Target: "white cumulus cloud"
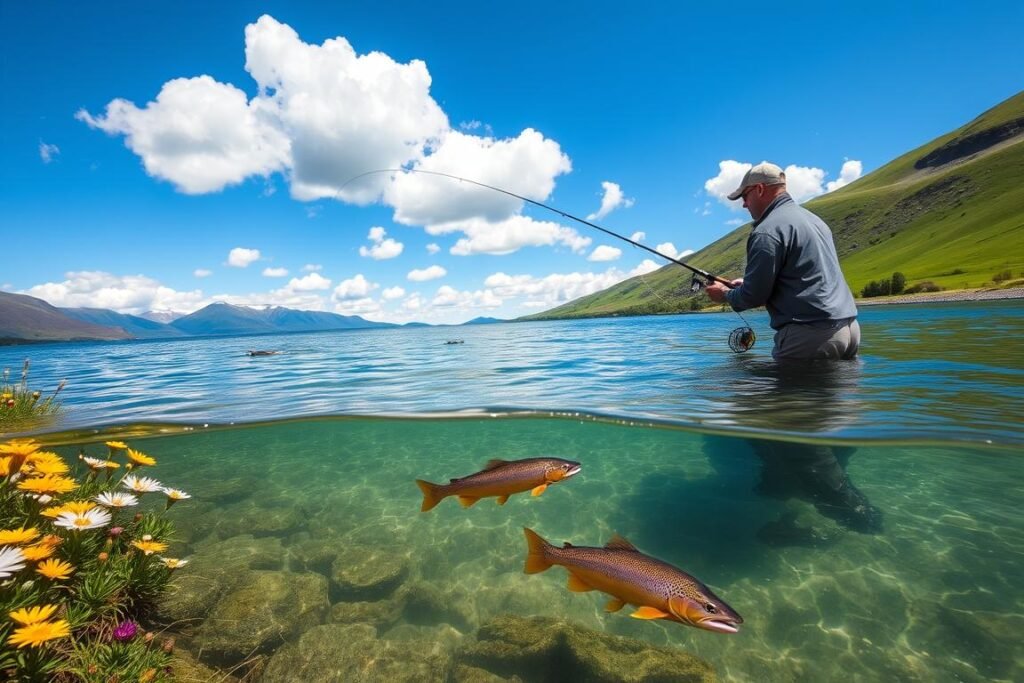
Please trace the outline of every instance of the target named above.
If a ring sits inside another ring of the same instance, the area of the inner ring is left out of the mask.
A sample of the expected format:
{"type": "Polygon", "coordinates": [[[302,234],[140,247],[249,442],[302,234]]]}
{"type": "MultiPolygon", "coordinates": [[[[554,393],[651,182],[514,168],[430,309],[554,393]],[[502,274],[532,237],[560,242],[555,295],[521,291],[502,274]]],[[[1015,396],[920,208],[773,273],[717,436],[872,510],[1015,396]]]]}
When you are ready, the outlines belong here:
{"type": "Polygon", "coordinates": [[[405,296],[406,292],[402,287],[398,286],[386,288],[381,292],[381,298],[387,301],[398,299],[405,296]]]}
{"type": "Polygon", "coordinates": [[[642,231],[637,231],[631,235],[630,239],[636,242],[642,242],[646,237],[646,233],[642,231]]]}
{"type": "Polygon", "coordinates": [[[577,231],[563,226],[555,222],[535,220],[527,216],[516,215],[498,222],[491,222],[484,219],[475,219],[462,222],[456,227],[452,224],[441,226],[427,226],[428,233],[439,234],[456,230],[460,231],[466,236],[457,240],[455,245],[450,249],[450,254],[464,256],[476,254],[502,255],[512,253],[525,246],[551,246],[560,244],[568,247],[574,252],[579,253],[585,250],[592,242],[591,238],[580,235],[577,231]]]}
{"type": "Polygon", "coordinates": [[[203,278],[208,277],[212,275],[212,271],[208,269],[200,268],[196,268],[193,272],[194,277],[199,278],[203,278]]]}
{"type": "Polygon", "coordinates": [[[863,172],[863,166],[861,161],[857,160],[846,160],[842,166],[839,178],[834,181],[829,181],[826,185],[826,192],[831,192],[840,188],[860,178],[863,172]]]}
{"type": "Polygon", "coordinates": [[[587,216],[587,220],[598,220],[603,218],[618,207],[628,208],[634,205],[635,200],[631,198],[626,198],[623,193],[619,184],[604,180],[601,184],[604,191],[600,208],[595,212],[587,216]]]}
{"type": "Polygon", "coordinates": [[[319,264],[306,264],[300,269],[304,272],[317,272],[322,270],[323,266],[319,264]]]}
{"type": "Polygon", "coordinates": [[[141,108],[123,99],[115,99],[107,105],[105,114],[94,116],[81,109],[75,116],[90,126],[113,135],[124,135],[126,145],[140,157],[148,175],[172,182],[182,193],[193,194],[215,192],[255,175],[265,176],[288,167],[291,162],[288,136],[266,116],[265,107],[255,100],[250,105],[244,92],[232,85],[220,83],[205,75],[193,78],[178,78],[165,83],[156,99],[141,108]]]}
{"type": "MultiPolygon", "coordinates": [[[[360,53],[341,35],[318,44],[305,42],[293,28],[265,14],[245,28],[245,68],[255,85],[253,98],[246,95],[251,86],[220,82],[208,75],[166,81],[153,100],[141,106],[124,99],[113,99],[99,115],[81,109],[76,117],[95,129],[123,137],[151,176],[171,182],[184,193],[214,193],[254,177],[262,177],[263,192],[273,191],[274,178],[281,177],[296,200],[309,201],[327,198],[361,205],[380,200],[392,208],[396,222],[425,227],[430,234],[462,233],[453,254],[510,253],[526,246],[565,245],[580,252],[590,243],[569,228],[523,218],[522,201],[495,191],[445,178],[407,172],[412,169],[456,174],[509,190],[533,200],[543,200],[553,192],[557,176],[571,172],[571,161],[556,141],[529,127],[507,138],[495,138],[489,127],[471,123],[461,130],[451,128],[448,117],[430,94],[432,79],[425,63],[416,59],[403,63],[381,52],[360,53]],[[369,169],[407,169],[394,175],[373,174],[355,178],[369,169]]],[[[396,256],[400,243],[384,239],[363,251],[373,259],[396,256]]],[[[614,183],[605,183],[604,210],[631,203],[614,183]]]]}
{"type": "Polygon", "coordinates": [[[322,276],[316,272],[312,272],[307,275],[300,278],[294,278],[288,282],[287,288],[292,291],[311,291],[326,290],[330,288],[331,280],[322,276]]]}
{"type": "Polygon", "coordinates": [[[377,226],[371,228],[368,234],[368,238],[373,244],[369,247],[361,246],[359,250],[360,255],[364,257],[368,257],[378,260],[384,260],[394,258],[400,255],[404,249],[404,245],[391,238],[386,238],[386,232],[384,228],[377,226]]]}
{"type": "Polygon", "coordinates": [[[260,250],[240,247],[235,247],[229,253],[227,263],[229,266],[243,268],[260,259],[261,255],[260,250]]]}
{"type": "Polygon", "coordinates": [[[428,243],[426,247],[427,252],[432,255],[437,253],[441,250],[440,246],[435,243],[428,243]]]}
{"type": "Polygon", "coordinates": [[[272,268],[268,267],[262,271],[262,275],[266,277],[278,278],[282,277],[286,277],[288,274],[288,269],[281,267],[272,268]]]}
{"type": "Polygon", "coordinates": [[[156,280],[141,274],[120,276],[100,271],[73,271],[65,274],[65,280],[61,282],[50,282],[34,286],[20,293],[40,298],[57,307],[79,307],[104,308],[123,313],[137,314],[156,309],[160,310],[193,311],[200,307],[204,297],[201,290],[181,292],[165,286],[156,280]]]}
{"type": "Polygon", "coordinates": [[[342,281],[333,291],[332,298],[337,302],[356,300],[368,297],[371,292],[380,286],[369,281],[361,274],[357,274],[352,278],[342,281]]]}
{"type": "MultiPolygon", "coordinates": [[[[789,194],[798,202],[802,202],[825,193],[833,191],[859,178],[863,173],[862,163],[857,160],[846,160],[843,165],[838,180],[825,183],[827,173],[824,169],[792,164],[784,169],[789,194]]],[[[732,210],[739,211],[743,210],[741,200],[730,201],[727,196],[738,188],[744,174],[751,168],[753,164],[732,160],[724,160],[719,163],[719,174],[705,182],[704,187],[707,193],[732,210]]],[[[703,216],[709,213],[709,206],[705,204],[703,216]]]]}
{"type": "Polygon", "coordinates": [[[447,273],[446,269],[436,264],[424,269],[414,269],[407,274],[407,280],[419,282],[427,281],[444,277],[447,273]]]}
{"type": "Polygon", "coordinates": [[[616,260],[622,255],[622,250],[618,248],[605,245],[600,245],[594,249],[588,257],[588,260],[594,262],[603,262],[616,260]]]}

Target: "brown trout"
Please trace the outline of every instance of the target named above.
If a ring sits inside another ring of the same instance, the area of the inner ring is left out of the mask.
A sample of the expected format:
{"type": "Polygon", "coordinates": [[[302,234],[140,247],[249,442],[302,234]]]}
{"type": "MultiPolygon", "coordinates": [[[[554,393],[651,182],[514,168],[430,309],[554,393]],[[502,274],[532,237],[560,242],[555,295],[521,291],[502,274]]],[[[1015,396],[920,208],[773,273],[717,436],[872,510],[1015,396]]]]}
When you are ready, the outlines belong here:
{"type": "Polygon", "coordinates": [[[624,538],[615,535],[603,548],[573,546],[567,542],[562,549],[550,544],[527,527],[525,533],[528,545],[525,574],[541,573],[554,565],[564,566],[569,572],[568,589],[575,592],[598,590],[612,596],[605,608],[607,612],[616,612],[627,604],[639,607],[631,616],[641,619],[665,619],[707,630],[725,633],[737,633],[743,618],[698,580],[673,566],[642,553],[624,538]]]}
{"type": "Polygon", "coordinates": [[[451,479],[448,484],[435,484],[422,480],[415,480],[424,495],[421,511],[429,511],[447,496],[457,496],[462,507],[470,507],[481,498],[496,497],[498,505],[504,505],[511,494],[531,490],[533,496],[540,496],[549,485],[562,481],[578,473],[581,468],[580,463],[557,458],[540,457],[511,461],[496,459],[489,461],[481,471],[462,478],[451,479]]]}

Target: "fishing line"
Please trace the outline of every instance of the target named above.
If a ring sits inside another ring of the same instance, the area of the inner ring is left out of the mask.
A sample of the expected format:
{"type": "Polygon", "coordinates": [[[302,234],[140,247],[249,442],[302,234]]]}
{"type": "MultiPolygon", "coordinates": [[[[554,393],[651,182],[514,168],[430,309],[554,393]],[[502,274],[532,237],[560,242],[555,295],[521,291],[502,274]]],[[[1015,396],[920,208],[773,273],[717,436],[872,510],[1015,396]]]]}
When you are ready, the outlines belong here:
{"type": "MultiPolygon", "coordinates": [[[[418,169],[400,169],[392,168],[368,171],[350,178],[338,188],[336,194],[341,192],[350,183],[367,176],[383,173],[414,173],[438,176],[471,184],[507,195],[552,212],[563,217],[577,222],[628,243],[687,269],[693,273],[691,284],[691,293],[696,293],[707,284],[718,282],[731,289],[734,288],[731,281],[712,274],[615,232],[546,204],[492,185],[448,173],[418,169]]],[[[729,345],[734,352],[741,353],[752,348],[756,340],[756,335],[743,316],[736,312],[744,323],[744,327],[734,329],[730,334],[729,345]]],[[[650,287],[641,275],[646,287],[650,287]]],[[[663,299],[663,303],[669,303],[663,299]]]]}

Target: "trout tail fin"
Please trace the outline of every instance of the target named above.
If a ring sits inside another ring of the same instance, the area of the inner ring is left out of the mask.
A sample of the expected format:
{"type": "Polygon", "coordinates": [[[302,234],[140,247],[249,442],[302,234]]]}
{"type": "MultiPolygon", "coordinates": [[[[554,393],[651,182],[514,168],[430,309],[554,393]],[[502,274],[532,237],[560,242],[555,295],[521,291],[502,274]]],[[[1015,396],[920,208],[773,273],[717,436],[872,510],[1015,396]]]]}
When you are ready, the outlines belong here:
{"type": "Polygon", "coordinates": [[[417,479],[416,483],[422,491],[424,497],[422,502],[421,511],[425,512],[430,510],[448,495],[444,491],[444,486],[417,479]]]}
{"type": "Polygon", "coordinates": [[[528,528],[524,528],[524,531],[528,545],[528,552],[525,564],[524,573],[531,574],[542,572],[550,568],[553,563],[548,559],[546,549],[551,545],[535,532],[528,528]]]}

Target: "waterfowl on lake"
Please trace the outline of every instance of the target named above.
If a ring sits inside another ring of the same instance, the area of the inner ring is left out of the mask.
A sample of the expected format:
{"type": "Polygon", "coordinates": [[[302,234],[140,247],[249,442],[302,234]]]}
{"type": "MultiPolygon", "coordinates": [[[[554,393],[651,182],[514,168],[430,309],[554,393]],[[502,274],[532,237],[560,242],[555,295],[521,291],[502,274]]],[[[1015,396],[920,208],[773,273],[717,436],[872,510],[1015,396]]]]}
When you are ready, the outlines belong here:
{"type": "Polygon", "coordinates": [[[464,340],[459,339],[461,340],[449,340],[445,342],[446,345],[463,344],[464,340]]]}
{"type": "Polygon", "coordinates": [[[251,350],[247,351],[247,356],[267,356],[276,355],[282,352],[275,350],[251,350]]]}

